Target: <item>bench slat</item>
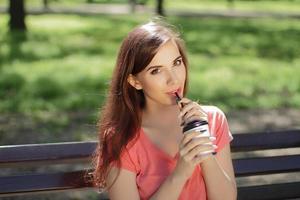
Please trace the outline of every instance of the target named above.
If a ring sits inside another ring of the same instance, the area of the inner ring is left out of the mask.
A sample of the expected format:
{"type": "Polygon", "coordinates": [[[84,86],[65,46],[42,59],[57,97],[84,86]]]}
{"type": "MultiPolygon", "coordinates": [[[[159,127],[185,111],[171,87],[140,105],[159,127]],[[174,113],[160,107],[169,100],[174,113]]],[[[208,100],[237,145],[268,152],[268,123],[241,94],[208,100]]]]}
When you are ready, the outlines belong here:
{"type": "Polygon", "coordinates": [[[274,200],[293,199],[300,198],[300,182],[294,182],[292,183],[287,183],[275,184],[265,185],[253,186],[239,187],[238,190],[238,199],[243,200],[265,200],[270,199],[274,200]]]}
{"type": "MultiPolygon", "coordinates": [[[[35,162],[36,163],[41,162],[41,164],[46,163],[55,163],[56,161],[61,163],[66,162],[70,162],[82,159],[88,159],[93,153],[97,145],[96,140],[91,142],[69,142],[59,143],[41,144],[5,146],[0,147],[0,166],[4,165],[8,165],[14,163],[22,162],[23,164],[35,162]]],[[[289,148],[296,147],[300,147],[300,130],[295,130],[291,131],[284,131],[268,133],[240,134],[235,134],[231,146],[233,152],[240,151],[260,150],[267,149],[289,148]]]]}
{"type": "Polygon", "coordinates": [[[0,177],[0,196],[8,195],[12,193],[17,194],[23,193],[42,192],[46,192],[57,190],[63,190],[80,188],[89,187],[93,186],[87,182],[84,178],[86,171],[82,170],[80,171],[66,172],[46,174],[33,174],[14,176],[0,177]]]}
{"type": "MultiPolygon", "coordinates": [[[[70,189],[77,188],[88,187],[83,178],[77,178],[79,177],[83,177],[85,171],[78,171],[74,172],[65,172],[49,174],[42,174],[24,175],[18,176],[0,177],[0,186],[1,184],[0,194],[4,192],[6,193],[10,191],[22,192],[39,191],[48,191],[62,189],[70,189]]],[[[258,158],[241,159],[233,160],[234,170],[237,177],[253,175],[258,175],[275,173],[292,172],[300,171],[300,155],[290,155],[288,156],[281,156],[258,158]]]]}
{"type": "Polygon", "coordinates": [[[93,153],[97,145],[97,142],[65,142],[63,143],[36,144],[26,145],[16,145],[4,146],[0,147],[0,165],[18,165],[18,163],[23,163],[40,162],[49,163],[55,164],[55,161],[59,161],[60,163],[67,162],[74,160],[75,162],[82,159],[86,159],[90,157],[93,153]]]}
{"type": "Polygon", "coordinates": [[[287,148],[300,147],[300,130],[288,130],[286,131],[281,131],[261,133],[260,133],[238,134],[234,135],[234,139],[231,144],[231,147],[233,152],[240,151],[248,151],[257,150],[274,149],[287,148]]]}
{"type": "MultiPolygon", "coordinates": [[[[5,177],[1,177],[0,182],[1,187],[0,190],[0,197],[4,196],[26,194],[41,192],[46,192],[67,190],[79,188],[91,187],[91,184],[89,184],[82,178],[78,177],[84,177],[85,171],[73,171],[75,172],[70,172],[51,174],[29,175],[17,176],[5,177]]],[[[293,183],[289,183],[275,184],[254,186],[238,187],[238,199],[246,200],[267,199],[283,199],[300,197],[300,182],[293,183]]],[[[107,194],[101,194],[101,199],[107,199],[107,194]]]]}
{"type": "Polygon", "coordinates": [[[300,171],[300,155],[290,155],[286,156],[282,156],[264,157],[257,158],[237,159],[233,160],[233,162],[235,173],[236,176],[240,176],[259,175],[275,173],[279,173],[292,172],[300,171]]]}

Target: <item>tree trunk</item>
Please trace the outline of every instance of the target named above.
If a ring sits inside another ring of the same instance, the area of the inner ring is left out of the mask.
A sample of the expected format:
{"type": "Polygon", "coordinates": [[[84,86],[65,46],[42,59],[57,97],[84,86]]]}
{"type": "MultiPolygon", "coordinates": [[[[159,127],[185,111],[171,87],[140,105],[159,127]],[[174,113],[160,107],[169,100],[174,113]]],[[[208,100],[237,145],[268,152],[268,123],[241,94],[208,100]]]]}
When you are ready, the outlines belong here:
{"type": "Polygon", "coordinates": [[[24,0],[8,0],[9,2],[9,13],[10,17],[9,24],[10,30],[19,30],[24,31],[26,30],[25,17],[25,13],[24,0]]]}
{"type": "Polygon", "coordinates": [[[135,12],[136,0],[129,0],[130,8],[130,12],[133,13],[135,12]]]}
{"type": "Polygon", "coordinates": [[[47,0],[43,0],[43,5],[44,9],[48,9],[49,7],[49,1],[47,0]]]}
{"type": "Polygon", "coordinates": [[[163,0],[157,0],[157,12],[155,12],[159,15],[164,16],[164,15],[163,0]]]}
{"type": "Polygon", "coordinates": [[[234,0],[227,0],[228,6],[229,9],[233,9],[234,7],[234,0]]]}

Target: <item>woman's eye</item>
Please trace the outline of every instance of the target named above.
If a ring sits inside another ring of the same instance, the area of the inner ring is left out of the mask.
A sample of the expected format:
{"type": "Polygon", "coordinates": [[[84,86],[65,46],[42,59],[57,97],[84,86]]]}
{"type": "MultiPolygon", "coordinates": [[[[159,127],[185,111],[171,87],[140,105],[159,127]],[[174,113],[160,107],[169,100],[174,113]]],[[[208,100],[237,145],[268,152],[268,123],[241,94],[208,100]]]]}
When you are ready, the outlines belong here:
{"type": "Polygon", "coordinates": [[[174,65],[177,66],[181,65],[182,61],[183,60],[179,59],[175,61],[174,65]]]}
{"type": "Polygon", "coordinates": [[[155,69],[151,71],[151,74],[156,74],[161,70],[157,69],[155,69]]]}

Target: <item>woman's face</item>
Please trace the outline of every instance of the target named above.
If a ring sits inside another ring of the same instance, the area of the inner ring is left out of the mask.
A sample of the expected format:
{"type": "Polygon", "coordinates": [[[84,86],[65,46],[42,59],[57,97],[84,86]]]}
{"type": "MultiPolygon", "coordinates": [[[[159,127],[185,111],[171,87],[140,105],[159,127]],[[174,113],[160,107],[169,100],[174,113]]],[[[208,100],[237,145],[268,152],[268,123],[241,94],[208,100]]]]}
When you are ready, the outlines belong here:
{"type": "Polygon", "coordinates": [[[186,77],[186,73],[185,66],[183,62],[182,57],[176,44],[174,40],[170,40],[161,46],[156,54],[147,67],[142,71],[135,76],[135,83],[138,89],[142,89],[144,93],[146,100],[146,106],[157,104],[162,105],[172,105],[176,104],[175,92],[177,92],[182,98],[183,94],[185,81],[186,77]]]}

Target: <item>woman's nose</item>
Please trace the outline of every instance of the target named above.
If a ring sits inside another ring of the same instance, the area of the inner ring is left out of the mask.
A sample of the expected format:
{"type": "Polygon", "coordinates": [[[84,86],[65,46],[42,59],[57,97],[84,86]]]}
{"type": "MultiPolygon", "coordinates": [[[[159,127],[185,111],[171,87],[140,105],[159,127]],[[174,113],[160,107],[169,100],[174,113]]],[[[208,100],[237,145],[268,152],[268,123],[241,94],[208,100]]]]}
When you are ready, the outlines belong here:
{"type": "Polygon", "coordinates": [[[178,79],[177,74],[173,71],[168,71],[167,74],[167,84],[171,85],[176,84],[178,83],[178,79]]]}

